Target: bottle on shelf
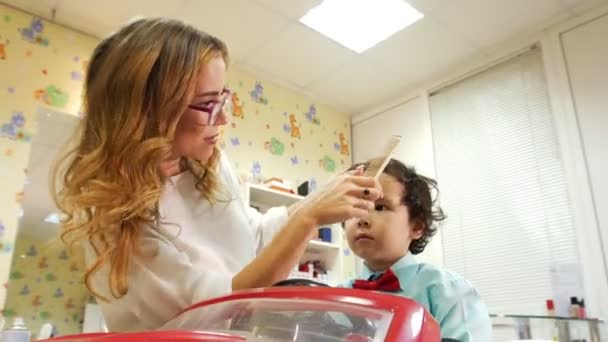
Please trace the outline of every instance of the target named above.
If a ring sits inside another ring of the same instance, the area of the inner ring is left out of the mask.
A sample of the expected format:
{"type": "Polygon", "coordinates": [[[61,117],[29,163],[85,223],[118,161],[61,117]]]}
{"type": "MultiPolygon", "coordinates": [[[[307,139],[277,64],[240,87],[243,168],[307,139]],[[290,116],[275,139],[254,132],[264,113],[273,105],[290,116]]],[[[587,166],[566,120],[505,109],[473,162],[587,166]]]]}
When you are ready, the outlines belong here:
{"type": "MultiPolygon", "coordinates": [[[[546,302],[546,308],[547,316],[551,317],[555,317],[555,310],[554,301],[551,299],[547,299],[546,302]]],[[[559,329],[557,325],[558,324],[557,320],[551,330],[552,337],[551,341],[555,341],[553,342],[559,341],[559,329]]]]}
{"type": "Polygon", "coordinates": [[[31,334],[28,328],[26,327],[24,319],[21,317],[15,317],[11,326],[7,329],[2,332],[2,337],[1,341],[6,342],[30,342],[31,334]]]}
{"type": "Polygon", "coordinates": [[[576,297],[570,297],[570,317],[575,318],[579,318],[579,309],[578,298],[576,297]]]}
{"type": "Polygon", "coordinates": [[[320,227],[318,231],[318,236],[320,240],[324,242],[331,243],[332,241],[331,227],[320,227]]]}
{"type": "Polygon", "coordinates": [[[586,313],[584,300],[582,297],[581,300],[579,302],[579,316],[578,318],[582,319],[586,319],[586,313]]]}
{"type": "Polygon", "coordinates": [[[555,316],[555,311],[554,302],[552,299],[548,299],[547,301],[546,299],[546,304],[547,316],[551,316],[551,317],[555,316]]]}

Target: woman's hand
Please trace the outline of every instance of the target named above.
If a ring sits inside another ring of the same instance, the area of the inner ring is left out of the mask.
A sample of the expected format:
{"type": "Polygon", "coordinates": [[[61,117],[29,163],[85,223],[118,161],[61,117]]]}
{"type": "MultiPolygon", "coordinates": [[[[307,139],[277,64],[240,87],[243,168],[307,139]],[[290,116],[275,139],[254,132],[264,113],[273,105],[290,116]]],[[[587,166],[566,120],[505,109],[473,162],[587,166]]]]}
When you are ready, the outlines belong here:
{"type": "Polygon", "coordinates": [[[318,191],[310,195],[300,202],[296,208],[293,208],[293,214],[298,216],[302,215],[312,220],[315,227],[322,225],[335,223],[344,221],[351,218],[365,218],[373,208],[375,200],[383,196],[379,183],[371,177],[366,177],[362,176],[364,171],[362,165],[355,170],[344,173],[334,178],[318,191]]]}
{"type": "Polygon", "coordinates": [[[372,178],[363,176],[363,167],[343,174],[333,179],[318,191],[289,208],[290,216],[286,226],[277,233],[272,240],[255,259],[233,278],[232,283],[233,290],[270,286],[278,281],[286,279],[293,268],[301,258],[305,251],[309,240],[318,235],[317,226],[341,222],[354,217],[366,217],[374,206],[374,201],[382,196],[381,188],[378,182],[372,178]]]}

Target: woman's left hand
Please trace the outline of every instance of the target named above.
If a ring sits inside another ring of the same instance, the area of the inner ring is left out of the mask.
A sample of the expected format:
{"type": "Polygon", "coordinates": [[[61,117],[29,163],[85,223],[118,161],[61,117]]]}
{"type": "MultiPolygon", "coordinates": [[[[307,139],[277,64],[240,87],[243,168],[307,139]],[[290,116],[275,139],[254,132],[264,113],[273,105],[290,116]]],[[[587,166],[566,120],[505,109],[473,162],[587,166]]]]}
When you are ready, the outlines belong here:
{"type": "Polygon", "coordinates": [[[305,215],[309,218],[313,218],[316,226],[341,222],[354,217],[366,217],[373,208],[375,200],[383,196],[380,184],[374,178],[363,176],[363,167],[361,166],[355,170],[346,172],[335,177],[319,190],[290,208],[290,213],[294,215],[305,215]]]}

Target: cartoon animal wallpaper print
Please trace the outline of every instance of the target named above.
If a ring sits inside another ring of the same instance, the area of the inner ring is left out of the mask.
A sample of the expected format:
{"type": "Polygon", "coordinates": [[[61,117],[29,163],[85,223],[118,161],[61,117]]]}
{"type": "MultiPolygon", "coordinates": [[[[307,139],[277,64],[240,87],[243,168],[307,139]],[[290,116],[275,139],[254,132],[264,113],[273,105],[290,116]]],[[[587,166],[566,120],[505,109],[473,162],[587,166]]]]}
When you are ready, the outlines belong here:
{"type": "Polygon", "coordinates": [[[26,296],[30,294],[30,290],[28,285],[26,285],[22,287],[19,293],[22,296],[26,296]]]}
{"type": "Polygon", "coordinates": [[[4,43],[0,43],[0,60],[6,60],[7,56],[6,55],[6,45],[4,43]]]}
{"type": "Polygon", "coordinates": [[[27,238],[20,238],[15,247],[15,254],[23,256],[15,259],[11,271],[11,279],[9,283],[7,301],[4,309],[11,314],[26,317],[36,316],[43,319],[34,321],[30,320],[25,321],[32,331],[38,331],[44,320],[45,312],[57,319],[53,322],[62,333],[77,333],[81,331],[80,321],[64,320],[71,317],[76,311],[81,317],[88,297],[88,292],[82,283],[82,273],[73,273],[69,268],[73,265],[81,269],[84,265],[84,255],[81,249],[67,250],[61,245],[27,238]]]}
{"type": "Polygon", "coordinates": [[[350,150],[349,147],[348,142],[344,134],[345,133],[340,132],[339,134],[340,154],[347,156],[351,155],[350,154],[350,150]]]}
{"type": "Polygon", "coordinates": [[[274,137],[272,137],[269,141],[265,143],[265,148],[269,151],[272,153],[270,154],[282,156],[285,150],[285,145],[281,141],[274,137]]]}
{"type": "Polygon", "coordinates": [[[232,114],[234,117],[244,119],[244,113],[243,109],[244,105],[241,101],[238,95],[238,93],[234,92],[231,97],[232,107],[232,114]]]}
{"type": "Polygon", "coordinates": [[[71,79],[75,81],[82,81],[84,79],[84,75],[79,71],[73,71],[69,74],[71,75],[71,79]]]}
{"type": "Polygon", "coordinates": [[[250,95],[253,101],[257,103],[263,104],[267,104],[268,103],[268,99],[264,96],[264,88],[261,82],[256,82],[254,88],[250,91],[250,95]]]}
{"type": "Polygon", "coordinates": [[[26,253],[27,256],[34,257],[38,255],[37,247],[33,244],[29,246],[29,248],[26,253]]]}
{"type": "Polygon", "coordinates": [[[254,161],[253,163],[251,172],[255,179],[256,178],[261,174],[261,165],[259,161],[254,161]]]}
{"type": "Polygon", "coordinates": [[[65,308],[68,310],[70,310],[74,308],[75,306],[74,302],[73,304],[73,300],[74,299],[70,298],[65,302],[65,308]]]}
{"type": "Polygon", "coordinates": [[[11,280],[16,280],[23,279],[24,276],[23,273],[22,273],[18,271],[13,271],[15,272],[11,272],[10,277],[11,280]]]}
{"type": "MultiPolygon", "coordinates": [[[[37,323],[28,321],[33,317],[40,319],[40,312],[62,312],[53,307],[55,301],[53,295],[58,288],[74,297],[77,311],[84,307],[86,289],[76,282],[74,286],[63,285],[64,279],[81,277],[82,271],[73,274],[69,272],[70,261],[58,258],[58,254],[46,255],[48,241],[32,243],[22,243],[22,236],[18,233],[19,217],[28,214],[19,203],[22,198],[24,185],[28,180],[23,171],[27,166],[31,153],[31,143],[35,135],[49,128],[38,125],[38,109],[53,107],[68,114],[76,115],[81,109],[81,98],[83,83],[82,60],[74,61],[73,56],[90,56],[99,40],[61,27],[29,14],[0,4],[0,179],[4,180],[0,195],[0,217],[4,226],[4,233],[0,238],[0,264],[5,265],[0,272],[0,282],[6,285],[0,288],[0,309],[6,314],[18,314],[26,318],[28,326],[33,331],[38,331],[37,323]],[[64,274],[56,270],[58,264],[64,265],[64,274]],[[71,73],[76,69],[81,73],[72,79],[71,73]],[[54,270],[47,281],[48,270],[54,270]],[[39,305],[35,312],[32,303],[39,305]]],[[[61,332],[80,332],[79,322],[70,321],[69,325],[58,326],[61,332]]]]}
{"type": "Polygon", "coordinates": [[[31,134],[25,130],[25,126],[26,120],[23,112],[19,111],[13,111],[10,121],[0,125],[0,138],[7,138],[11,140],[17,141],[28,142],[31,140],[31,134]]]}
{"type": "Polygon", "coordinates": [[[295,187],[304,180],[315,179],[315,185],[324,183],[334,173],[340,171],[350,164],[350,131],[344,127],[350,127],[349,118],[338,113],[324,105],[316,103],[311,99],[296,95],[269,82],[264,82],[255,76],[244,72],[229,74],[228,84],[232,85],[232,90],[240,95],[239,101],[246,106],[246,114],[243,120],[235,120],[238,124],[231,128],[226,140],[225,149],[234,164],[239,164],[235,168],[239,178],[252,182],[261,182],[271,177],[282,178],[292,182],[295,187]],[[341,145],[337,132],[344,132],[341,145]],[[249,94],[245,105],[242,94],[249,94]],[[267,99],[269,105],[265,105],[261,99],[267,99]],[[264,149],[267,153],[259,154],[260,149],[264,149]],[[349,150],[347,155],[340,154],[347,149],[349,150]],[[239,137],[239,144],[235,143],[235,137],[239,137]]]}
{"type": "Polygon", "coordinates": [[[61,108],[65,107],[68,101],[69,97],[68,93],[64,91],[53,85],[49,85],[44,89],[40,89],[35,91],[34,95],[36,99],[48,105],[61,108]]]}
{"type": "Polygon", "coordinates": [[[308,112],[305,113],[306,120],[316,125],[320,125],[320,121],[318,117],[317,116],[317,112],[316,107],[314,104],[309,106],[308,112]]]}
{"type": "Polygon", "coordinates": [[[42,19],[34,17],[31,22],[29,26],[21,29],[21,34],[22,38],[31,43],[37,44],[43,46],[48,46],[49,42],[48,38],[43,35],[44,27],[45,29],[42,19]]]}
{"type": "Polygon", "coordinates": [[[319,164],[321,168],[328,172],[334,172],[336,169],[336,163],[333,159],[326,155],[319,161],[319,164]]]}
{"type": "Polygon", "coordinates": [[[32,306],[34,307],[38,307],[42,306],[43,303],[42,298],[40,295],[36,295],[32,301],[31,302],[32,306]]]}
{"type": "Polygon", "coordinates": [[[38,264],[38,268],[40,269],[44,269],[48,268],[47,257],[42,257],[39,262],[38,264]]]}
{"type": "Polygon", "coordinates": [[[289,116],[289,120],[291,131],[291,137],[300,139],[301,138],[300,127],[294,114],[290,114],[289,116]]]}

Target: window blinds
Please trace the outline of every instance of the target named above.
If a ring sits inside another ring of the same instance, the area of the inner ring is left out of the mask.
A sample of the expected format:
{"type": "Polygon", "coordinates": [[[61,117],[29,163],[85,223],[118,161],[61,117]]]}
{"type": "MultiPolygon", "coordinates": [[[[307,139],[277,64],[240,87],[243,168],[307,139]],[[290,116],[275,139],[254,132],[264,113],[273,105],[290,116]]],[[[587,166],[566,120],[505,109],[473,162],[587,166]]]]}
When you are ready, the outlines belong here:
{"type": "Polygon", "coordinates": [[[552,298],[551,268],[556,265],[578,263],[578,255],[563,167],[552,118],[540,49],[536,48],[506,62],[442,89],[430,97],[431,117],[437,176],[439,182],[440,202],[449,217],[441,228],[445,266],[469,279],[479,290],[492,313],[513,314],[545,314],[545,299],[552,298]]]}

